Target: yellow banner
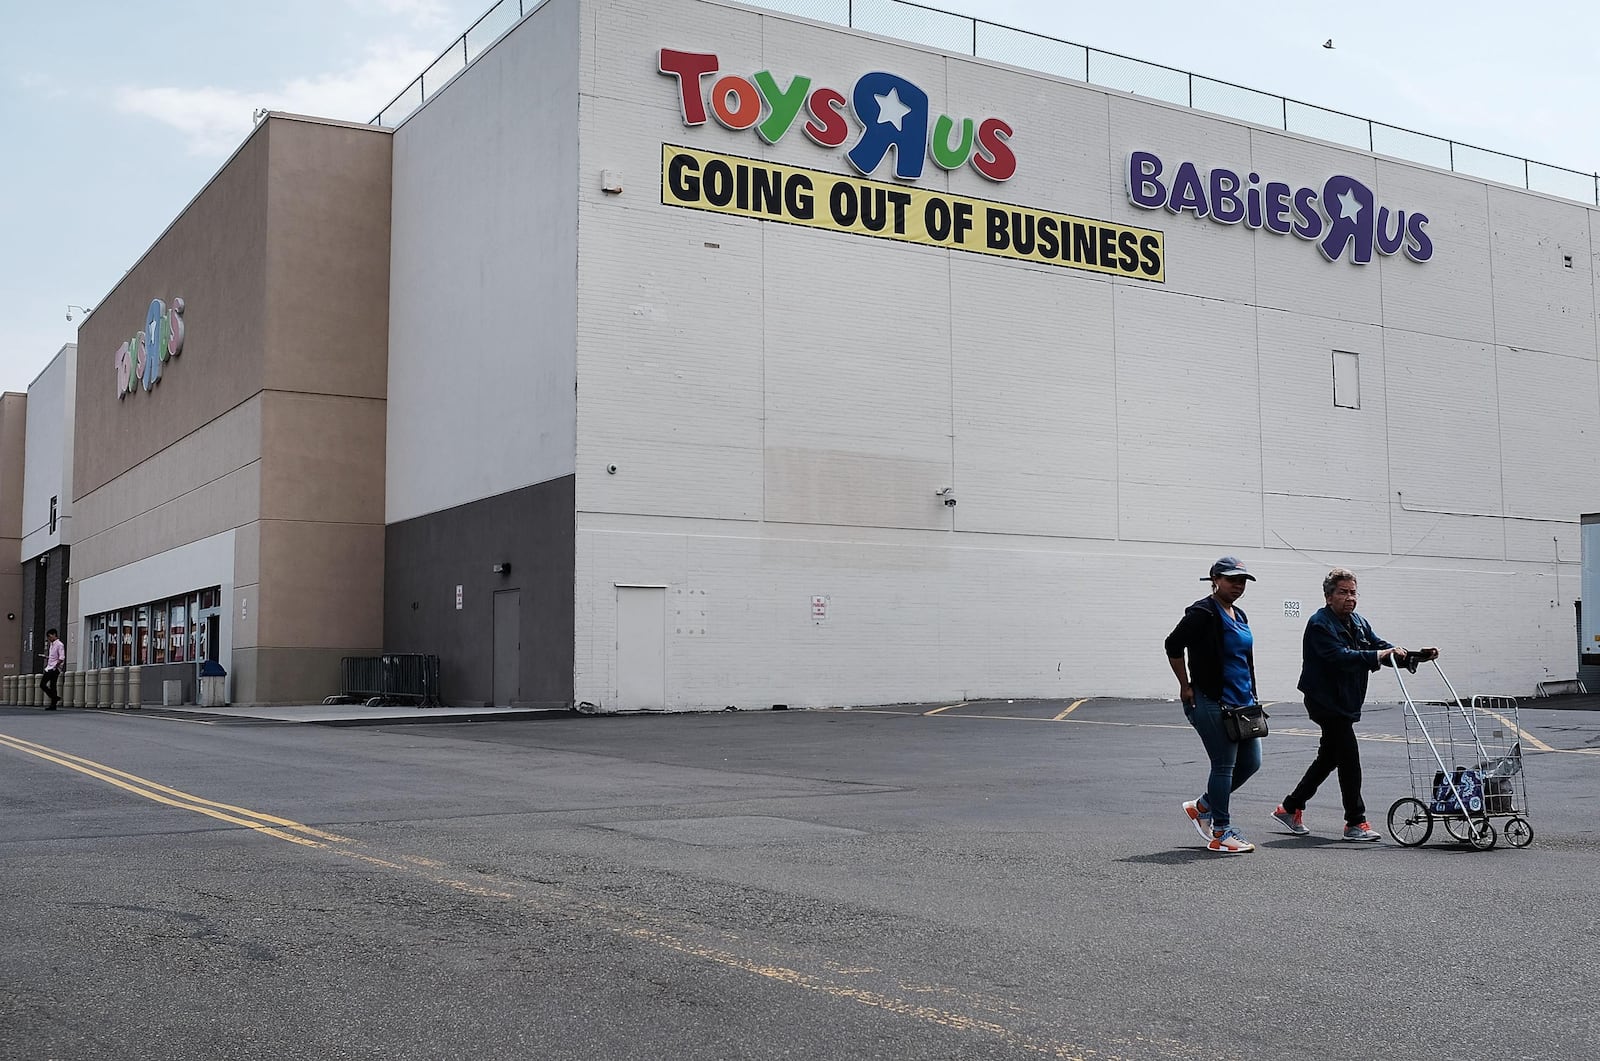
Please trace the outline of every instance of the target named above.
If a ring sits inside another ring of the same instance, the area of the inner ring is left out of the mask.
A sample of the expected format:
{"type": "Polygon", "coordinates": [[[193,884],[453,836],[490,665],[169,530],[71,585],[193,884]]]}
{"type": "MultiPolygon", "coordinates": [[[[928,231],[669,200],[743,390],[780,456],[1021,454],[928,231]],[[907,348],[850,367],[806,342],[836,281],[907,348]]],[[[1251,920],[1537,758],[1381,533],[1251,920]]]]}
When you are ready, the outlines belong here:
{"type": "Polygon", "coordinates": [[[993,201],[663,144],[662,204],[971,252],[1164,283],[1164,240],[1162,232],[993,201]]]}

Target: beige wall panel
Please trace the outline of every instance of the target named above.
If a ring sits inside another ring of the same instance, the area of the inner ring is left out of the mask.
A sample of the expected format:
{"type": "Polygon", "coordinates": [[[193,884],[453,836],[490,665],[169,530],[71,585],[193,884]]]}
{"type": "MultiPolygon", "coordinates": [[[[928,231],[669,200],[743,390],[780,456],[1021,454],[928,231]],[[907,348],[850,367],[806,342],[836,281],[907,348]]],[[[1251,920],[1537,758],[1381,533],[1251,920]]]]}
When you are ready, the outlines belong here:
{"type": "Polygon", "coordinates": [[[102,487],[80,498],[74,505],[74,578],[88,577],[130,561],[252,522],[260,517],[261,399],[250,399],[102,487]],[[141,520],[140,552],[130,553],[130,524],[141,520]]]}
{"type": "Polygon", "coordinates": [[[253,521],[235,529],[234,541],[234,586],[252,586],[260,581],[260,543],[261,525],[260,521],[253,521]]]}
{"type": "MultiPolygon", "coordinates": [[[[253,649],[259,645],[260,613],[260,584],[236,582],[233,589],[232,643],[236,662],[241,648],[253,649]]],[[[250,702],[239,695],[237,688],[234,694],[237,702],[250,702]]]]}
{"type": "Polygon", "coordinates": [[[382,645],[382,618],[384,526],[375,525],[266,521],[261,526],[261,573],[265,590],[260,604],[260,646],[274,648],[338,648],[349,654],[360,652],[375,654],[382,645]]]}
{"type": "MultiPolygon", "coordinates": [[[[19,540],[22,536],[22,512],[27,399],[25,395],[13,392],[0,394],[0,538],[19,540]]],[[[4,555],[15,559],[21,554],[7,551],[4,555]]]]}
{"type": "Polygon", "coordinates": [[[269,649],[254,650],[250,652],[253,688],[253,703],[270,704],[318,704],[326,697],[341,691],[340,659],[352,652],[341,648],[321,649],[269,649]]]}
{"type": "Polygon", "coordinates": [[[271,228],[266,249],[266,352],[265,388],[383,398],[386,391],[392,136],[387,129],[303,120],[273,119],[268,121],[271,157],[266,195],[271,228]]]}
{"type": "Polygon", "coordinates": [[[111,292],[104,296],[78,333],[78,364],[75,417],[77,434],[72,475],[75,499],[85,496],[237,406],[261,389],[265,334],[266,201],[268,149],[263,124],[111,292]],[[186,300],[183,354],[165,365],[162,379],[150,393],[141,390],[118,400],[114,356],[118,346],[142,328],[152,298],[170,303],[176,296],[186,300]]]}
{"type": "Polygon", "coordinates": [[[230,673],[229,678],[231,701],[236,704],[248,704],[261,702],[256,699],[259,650],[252,648],[241,650],[236,645],[233,655],[233,669],[230,673]]]}
{"type": "Polygon", "coordinates": [[[260,466],[258,462],[203,485],[177,498],[144,511],[93,535],[81,538],[73,550],[74,579],[90,577],[242,525],[235,514],[252,510],[260,496],[260,466]]]}
{"type": "Polygon", "coordinates": [[[384,462],[386,438],[386,403],[375,399],[270,391],[263,396],[261,514],[265,519],[384,524],[384,462]]]}
{"type": "Polygon", "coordinates": [[[10,392],[0,395],[0,674],[18,674],[21,652],[22,579],[20,566],[25,433],[26,395],[10,392]],[[16,615],[16,619],[5,619],[6,615],[16,615]]]}

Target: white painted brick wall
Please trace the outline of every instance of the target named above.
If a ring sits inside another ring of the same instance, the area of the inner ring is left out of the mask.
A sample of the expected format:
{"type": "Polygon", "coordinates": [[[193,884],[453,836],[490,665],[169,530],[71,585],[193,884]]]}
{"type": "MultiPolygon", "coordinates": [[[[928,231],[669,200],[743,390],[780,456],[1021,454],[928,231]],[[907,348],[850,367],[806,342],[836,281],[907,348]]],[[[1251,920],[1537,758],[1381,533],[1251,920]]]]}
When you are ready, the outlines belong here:
{"type": "Polygon", "coordinates": [[[617,698],[615,584],[668,585],[667,696],[670,707],[816,705],[992,696],[1173,695],[1160,644],[1217,554],[1237,551],[1261,577],[1248,592],[1264,696],[1293,698],[1301,631],[1333,563],[1362,573],[1363,612],[1392,641],[1440,644],[1460,689],[1528,694],[1537,680],[1575,671],[1571,602],[1578,589],[1576,515],[1600,508],[1600,485],[1582,461],[1600,427],[1591,210],[1172,107],[712,2],[593,2],[581,18],[577,376],[577,698],[607,706],[617,698]],[[793,133],[774,146],[714,124],[684,128],[671,81],[654,70],[661,46],[718,52],[725,72],[803,74],[845,90],[868,69],[905,74],[954,115],[1003,115],[1017,128],[1018,177],[997,188],[967,170],[926,174],[926,185],[1163,230],[1168,282],[1151,285],[661,206],[657,186],[663,141],[847,173],[844,157],[793,133]],[[1429,213],[1433,261],[1328,262],[1306,241],[1131,207],[1122,188],[1122,161],[1133,148],[1313,187],[1340,171],[1373,186],[1381,203],[1429,213]],[[1332,407],[1331,351],[1360,355],[1362,408],[1332,407]],[[625,173],[622,196],[599,192],[601,168],[625,173]],[[826,624],[811,620],[814,594],[830,598],[826,624]],[[960,503],[947,510],[933,492],[948,484],[960,503]],[[1302,618],[1283,617],[1283,599],[1303,601],[1302,618]]]}
{"type": "Polygon", "coordinates": [[[551,0],[418,111],[394,133],[393,192],[387,409],[386,520],[397,522],[572,474],[575,459],[576,182],[578,63],[571,44],[578,32],[579,0],[551,0]]]}

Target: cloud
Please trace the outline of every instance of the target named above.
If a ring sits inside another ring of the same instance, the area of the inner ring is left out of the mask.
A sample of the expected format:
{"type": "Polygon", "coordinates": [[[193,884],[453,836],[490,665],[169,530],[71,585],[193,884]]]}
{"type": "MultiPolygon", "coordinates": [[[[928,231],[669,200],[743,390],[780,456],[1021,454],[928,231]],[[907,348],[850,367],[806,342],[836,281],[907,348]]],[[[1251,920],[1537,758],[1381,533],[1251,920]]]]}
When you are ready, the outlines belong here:
{"type": "MultiPolygon", "coordinates": [[[[213,87],[123,87],[115,90],[114,105],[120,113],[145,117],[172,126],[185,136],[190,155],[219,156],[232,151],[251,130],[254,110],[261,108],[352,121],[368,122],[436,58],[436,54],[408,46],[394,44],[372,47],[360,64],[347,70],[292,80],[278,87],[253,90],[213,87]]],[[[395,8],[418,9],[436,6],[426,0],[367,0],[395,8]]]]}
{"type": "Polygon", "coordinates": [[[359,12],[373,12],[383,15],[401,16],[413,26],[419,28],[430,28],[446,24],[454,15],[451,5],[444,0],[350,0],[350,7],[359,12]]]}

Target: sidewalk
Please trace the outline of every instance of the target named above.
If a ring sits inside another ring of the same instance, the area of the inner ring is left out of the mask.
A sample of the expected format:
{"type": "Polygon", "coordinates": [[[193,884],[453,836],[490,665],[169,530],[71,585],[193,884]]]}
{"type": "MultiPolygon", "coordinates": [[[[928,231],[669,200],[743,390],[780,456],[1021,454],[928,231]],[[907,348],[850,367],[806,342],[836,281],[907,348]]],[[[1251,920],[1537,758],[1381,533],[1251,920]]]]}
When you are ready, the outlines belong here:
{"type": "MultiPolygon", "coordinates": [[[[370,707],[363,704],[316,705],[255,705],[206,708],[189,705],[178,707],[147,705],[135,710],[142,716],[167,717],[199,722],[225,723],[276,722],[344,726],[456,723],[479,721],[578,717],[578,712],[562,709],[510,707],[446,707],[420,708],[402,705],[370,707]]],[[[62,712],[95,711],[123,713],[124,709],[72,708],[62,707],[62,712]]]]}

